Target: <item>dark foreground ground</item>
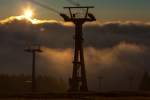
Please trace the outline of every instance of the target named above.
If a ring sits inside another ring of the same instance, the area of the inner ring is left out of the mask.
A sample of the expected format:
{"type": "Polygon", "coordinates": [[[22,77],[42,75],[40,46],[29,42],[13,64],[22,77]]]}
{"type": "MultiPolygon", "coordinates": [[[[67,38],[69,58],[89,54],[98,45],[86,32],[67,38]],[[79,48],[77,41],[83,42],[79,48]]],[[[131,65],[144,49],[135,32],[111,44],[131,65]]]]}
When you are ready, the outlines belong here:
{"type": "Polygon", "coordinates": [[[92,93],[26,93],[22,94],[16,93],[18,94],[13,93],[12,95],[12,93],[8,94],[0,94],[0,100],[150,100],[150,92],[119,92],[103,93],[96,93],[90,92],[92,93]]]}
{"type": "Polygon", "coordinates": [[[89,98],[85,99],[51,99],[53,98],[49,99],[31,99],[17,98],[10,98],[0,99],[1,100],[150,100],[150,98],[140,97],[136,98],[138,97],[124,97],[120,98],[122,97],[117,98],[108,97],[104,98],[91,98],[87,99],[89,98]]]}

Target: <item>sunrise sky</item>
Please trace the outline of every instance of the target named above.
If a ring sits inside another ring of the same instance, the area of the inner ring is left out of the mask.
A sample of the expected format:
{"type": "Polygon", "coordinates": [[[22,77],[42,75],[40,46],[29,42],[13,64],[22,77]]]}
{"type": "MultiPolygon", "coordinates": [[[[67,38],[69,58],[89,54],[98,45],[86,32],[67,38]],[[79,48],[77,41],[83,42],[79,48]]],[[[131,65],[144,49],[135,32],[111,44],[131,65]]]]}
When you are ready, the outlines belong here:
{"type": "MultiPolygon", "coordinates": [[[[133,83],[135,84],[133,88],[136,91],[145,72],[150,73],[150,10],[150,0],[73,0],[80,2],[82,5],[95,6],[95,9],[92,10],[92,14],[96,16],[97,21],[92,23],[88,23],[84,26],[83,35],[84,38],[85,62],[87,72],[88,84],[91,89],[98,90],[98,77],[103,77],[103,90],[113,91],[117,89],[123,90],[127,90],[129,86],[129,77],[133,77],[135,79],[133,83]]],[[[69,23],[65,23],[61,17],[56,13],[47,10],[32,3],[27,0],[0,0],[0,67],[0,73],[13,74],[31,74],[31,61],[32,57],[31,54],[24,52],[25,47],[30,46],[27,44],[41,44],[43,52],[37,55],[37,74],[44,74],[53,76],[60,79],[62,76],[68,83],[68,79],[71,75],[72,71],[73,51],[74,43],[73,39],[74,33],[74,25],[69,23]]],[[[74,6],[65,0],[34,0],[36,1],[53,8],[61,12],[66,12],[63,8],[65,6],[74,6]]]]}
{"type": "MultiPolygon", "coordinates": [[[[94,8],[93,11],[98,20],[105,21],[143,21],[145,22],[150,21],[150,15],[149,10],[150,8],[149,3],[150,5],[150,0],[74,0],[81,3],[81,5],[93,5],[95,6],[95,10],[94,8]]],[[[44,19],[53,19],[62,20],[58,15],[52,12],[46,10],[42,8],[31,3],[27,3],[27,0],[0,0],[0,12],[1,14],[0,19],[3,19],[10,16],[23,14],[22,13],[22,10],[29,6],[34,10],[36,19],[37,18],[44,19]]],[[[67,2],[67,0],[34,0],[44,4],[45,4],[58,10],[59,11],[63,12],[62,6],[70,6],[70,3],[67,2]]]]}

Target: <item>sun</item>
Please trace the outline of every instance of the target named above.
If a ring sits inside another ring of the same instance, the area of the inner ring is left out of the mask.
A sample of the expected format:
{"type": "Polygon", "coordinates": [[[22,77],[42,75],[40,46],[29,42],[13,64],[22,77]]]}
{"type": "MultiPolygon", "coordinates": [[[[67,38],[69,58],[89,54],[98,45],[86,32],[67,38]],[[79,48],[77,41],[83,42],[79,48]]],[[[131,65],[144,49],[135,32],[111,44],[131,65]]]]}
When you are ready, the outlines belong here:
{"type": "Polygon", "coordinates": [[[32,18],[33,16],[33,11],[31,9],[27,9],[25,10],[23,16],[24,14],[24,17],[28,18],[32,18]]]}

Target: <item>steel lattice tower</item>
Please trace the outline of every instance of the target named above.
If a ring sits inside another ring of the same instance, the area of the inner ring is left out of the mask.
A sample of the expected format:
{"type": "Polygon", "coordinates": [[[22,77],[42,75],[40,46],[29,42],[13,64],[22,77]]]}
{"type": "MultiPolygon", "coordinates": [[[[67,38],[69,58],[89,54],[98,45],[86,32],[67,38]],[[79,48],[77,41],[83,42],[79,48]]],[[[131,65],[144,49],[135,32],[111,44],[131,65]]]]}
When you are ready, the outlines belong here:
{"type": "Polygon", "coordinates": [[[74,43],[75,48],[73,64],[73,71],[72,76],[73,77],[69,78],[69,91],[76,92],[84,92],[88,91],[87,81],[86,74],[84,58],[83,43],[83,33],[82,28],[83,30],[83,25],[85,22],[89,22],[96,21],[96,18],[93,16],[94,15],[88,12],[90,8],[94,8],[95,7],[87,6],[81,7],[81,6],[79,7],[64,7],[64,8],[69,10],[70,16],[69,16],[65,14],[60,14],[64,19],[67,22],[73,22],[75,25],[75,39],[74,37],[75,45],[74,43]],[[84,12],[81,13],[77,12],[73,12],[73,10],[75,10],[78,9],[78,11],[82,11],[84,8],[84,12]],[[82,14],[82,16],[79,15],[82,14]]]}
{"type": "Polygon", "coordinates": [[[24,51],[32,54],[32,92],[36,92],[36,69],[35,71],[36,63],[36,58],[35,60],[36,56],[36,53],[41,53],[42,51],[40,47],[40,45],[34,45],[30,46],[24,49],[24,51]]]}

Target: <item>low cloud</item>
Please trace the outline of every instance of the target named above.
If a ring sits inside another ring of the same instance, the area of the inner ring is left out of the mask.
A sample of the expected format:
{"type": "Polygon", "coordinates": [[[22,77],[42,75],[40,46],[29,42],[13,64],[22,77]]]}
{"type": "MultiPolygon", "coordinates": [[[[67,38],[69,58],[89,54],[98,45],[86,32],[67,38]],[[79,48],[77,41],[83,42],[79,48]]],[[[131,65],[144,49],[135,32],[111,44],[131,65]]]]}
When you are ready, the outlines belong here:
{"type": "MultiPolygon", "coordinates": [[[[124,90],[128,89],[129,85],[129,77],[133,77],[135,84],[134,89],[137,89],[140,80],[145,70],[150,71],[149,67],[150,63],[149,63],[148,59],[150,59],[150,47],[149,49],[150,44],[149,39],[150,41],[150,26],[148,23],[126,22],[127,23],[121,22],[117,22],[101,23],[95,22],[91,24],[87,23],[84,27],[84,36],[85,40],[84,44],[85,50],[85,56],[86,68],[89,81],[89,85],[91,89],[98,89],[99,85],[98,84],[98,77],[103,77],[102,82],[103,90],[113,90],[117,89],[124,90]]],[[[27,42],[28,43],[42,44],[43,53],[37,54],[37,70],[39,74],[47,74],[52,75],[56,77],[63,77],[67,80],[71,75],[72,71],[73,45],[73,40],[74,28],[73,24],[56,21],[41,21],[41,23],[33,24],[30,20],[22,19],[18,19],[15,17],[9,18],[0,22],[0,46],[1,44],[0,51],[0,61],[1,59],[0,67],[1,65],[0,72],[3,73],[22,73],[31,74],[31,54],[23,52],[27,42]]]]}
{"type": "Polygon", "coordinates": [[[150,64],[148,60],[150,58],[150,54],[145,47],[134,44],[125,43],[123,42],[111,48],[99,49],[92,48],[88,48],[86,51],[86,57],[87,67],[88,65],[87,71],[89,75],[89,77],[92,77],[89,79],[90,85],[97,90],[100,83],[98,85],[99,79],[97,78],[101,77],[102,82],[101,84],[103,88],[100,89],[104,90],[129,90],[130,88],[129,83],[130,85],[130,78],[133,78],[134,82],[134,86],[132,88],[137,90],[140,83],[140,78],[142,77],[143,71],[144,73],[146,69],[149,70],[148,67],[150,64]],[[96,84],[93,82],[97,82],[97,84],[96,84]]]}
{"type": "MultiPolygon", "coordinates": [[[[37,42],[43,44],[41,45],[46,45],[46,47],[53,48],[72,48],[73,42],[74,27],[72,24],[51,20],[41,21],[43,20],[38,20],[38,22],[42,22],[43,23],[33,24],[30,20],[22,19],[18,19],[15,17],[11,18],[9,18],[3,21],[1,21],[0,28],[0,32],[2,36],[0,39],[8,42],[9,41],[14,42],[17,40],[18,43],[23,42],[37,42]]],[[[119,43],[124,41],[127,42],[140,44],[149,46],[150,44],[149,40],[150,36],[150,24],[146,23],[134,22],[113,22],[101,23],[95,22],[91,24],[87,23],[84,27],[84,33],[85,43],[84,43],[86,47],[91,47],[100,48],[111,47],[119,43]]]]}
{"type": "MultiPolygon", "coordinates": [[[[102,83],[103,89],[101,89],[105,91],[110,90],[127,90],[131,87],[129,85],[130,83],[130,78],[133,78],[134,82],[133,85],[134,83],[133,89],[136,90],[138,89],[142,76],[145,71],[150,69],[148,68],[150,64],[148,59],[150,59],[150,55],[149,51],[146,47],[135,44],[131,44],[123,42],[119,44],[111,48],[99,49],[98,49],[91,47],[85,48],[85,58],[86,66],[88,81],[90,88],[95,90],[99,88],[99,79],[97,78],[101,77],[102,79],[102,83]]],[[[43,53],[41,54],[40,55],[40,62],[39,60],[40,65],[39,68],[41,73],[41,68],[44,68],[43,65],[47,65],[49,66],[45,67],[47,69],[42,69],[51,75],[65,78],[66,80],[67,81],[72,72],[72,66],[73,50],[71,49],[55,49],[45,48],[43,53]]]]}

